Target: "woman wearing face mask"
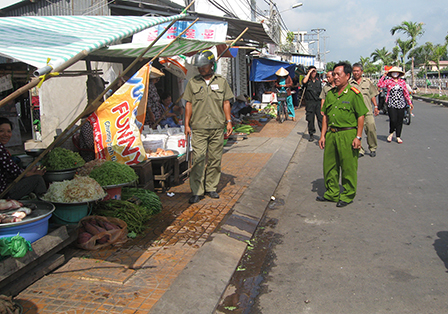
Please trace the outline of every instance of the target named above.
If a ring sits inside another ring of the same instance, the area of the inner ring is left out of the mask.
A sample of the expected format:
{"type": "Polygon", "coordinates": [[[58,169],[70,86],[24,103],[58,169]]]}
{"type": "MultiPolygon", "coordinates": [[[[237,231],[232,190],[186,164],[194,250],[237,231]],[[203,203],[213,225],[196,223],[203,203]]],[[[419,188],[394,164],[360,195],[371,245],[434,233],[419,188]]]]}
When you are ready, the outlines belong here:
{"type": "Polygon", "coordinates": [[[406,82],[400,78],[404,73],[399,67],[393,66],[387,73],[388,79],[385,74],[381,77],[378,83],[378,87],[383,88],[387,88],[386,103],[388,105],[389,123],[389,135],[387,138],[388,143],[392,141],[394,132],[396,133],[396,139],[399,144],[403,143],[401,135],[406,104],[409,104],[412,111],[413,105],[410,98],[409,93],[406,87],[406,82]]]}

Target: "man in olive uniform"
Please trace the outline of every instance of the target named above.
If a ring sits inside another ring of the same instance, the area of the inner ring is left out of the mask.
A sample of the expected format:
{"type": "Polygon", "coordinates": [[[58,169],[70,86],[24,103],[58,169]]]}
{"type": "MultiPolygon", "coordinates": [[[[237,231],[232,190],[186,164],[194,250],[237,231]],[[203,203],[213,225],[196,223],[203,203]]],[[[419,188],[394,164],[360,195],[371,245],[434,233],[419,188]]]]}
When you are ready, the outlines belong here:
{"type": "MultiPolygon", "coordinates": [[[[364,127],[364,131],[367,137],[367,141],[369,148],[371,157],[376,157],[376,150],[378,145],[375,120],[373,115],[377,116],[379,112],[376,100],[376,96],[378,95],[378,89],[369,79],[362,76],[363,72],[363,66],[359,63],[355,63],[353,66],[353,77],[349,81],[350,85],[357,88],[361,93],[363,97],[364,102],[369,112],[365,116],[364,127]],[[374,105],[374,109],[372,112],[372,102],[374,105]]],[[[364,156],[365,152],[364,148],[361,146],[359,154],[360,157],[364,156]]]]}
{"type": "Polygon", "coordinates": [[[337,207],[343,207],[353,202],[356,193],[357,183],[358,156],[361,145],[361,138],[364,121],[364,116],[368,110],[364,103],[361,92],[348,83],[352,70],[351,66],[343,61],[335,65],[333,72],[336,88],[331,89],[328,93],[323,106],[322,111],[324,113],[323,120],[322,134],[319,140],[319,147],[324,150],[324,158],[323,162],[325,186],[327,190],[324,195],[316,198],[317,201],[328,201],[337,202],[337,207]],[[339,175],[341,172],[341,181],[344,191],[340,194],[339,181],[339,175]]]}
{"type": "Polygon", "coordinates": [[[215,62],[215,58],[213,54],[210,50],[205,50],[196,54],[193,58],[193,65],[197,66],[200,74],[191,79],[187,84],[183,97],[186,101],[185,114],[185,135],[191,135],[191,142],[193,150],[193,165],[190,174],[190,186],[193,194],[189,200],[190,203],[198,203],[203,197],[204,193],[212,198],[220,198],[216,190],[220,179],[221,171],[221,160],[223,151],[224,135],[224,126],[229,136],[232,132],[231,111],[230,99],[234,97],[229,85],[223,77],[214,73],[215,62]]]}
{"type": "Polygon", "coordinates": [[[328,71],[326,75],[326,82],[324,86],[323,85],[322,90],[319,97],[321,100],[321,107],[322,109],[327,93],[328,95],[329,90],[335,87],[333,73],[332,71],[328,71]]]}

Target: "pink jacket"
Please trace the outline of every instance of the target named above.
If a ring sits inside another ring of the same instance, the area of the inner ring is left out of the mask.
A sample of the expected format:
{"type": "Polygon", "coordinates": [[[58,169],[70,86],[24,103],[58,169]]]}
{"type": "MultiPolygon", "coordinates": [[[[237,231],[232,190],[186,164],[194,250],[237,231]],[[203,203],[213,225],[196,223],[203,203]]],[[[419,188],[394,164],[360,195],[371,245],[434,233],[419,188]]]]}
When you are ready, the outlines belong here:
{"type": "Polygon", "coordinates": [[[378,83],[378,87],[382,88],[386,87],[387,89],[386,104],[387,102],[389,97],[390,91],[394,86],[398,84],[403,90],[404,96],[408,104],[411,105],[411,101],[410,96],[408,90],[406,86],[406,82],[402,79],[398,78],[398,82],[393,79],[386,79],[385,80],[386,76],[382,76],[384,77],[381,77],[378,83]]]}

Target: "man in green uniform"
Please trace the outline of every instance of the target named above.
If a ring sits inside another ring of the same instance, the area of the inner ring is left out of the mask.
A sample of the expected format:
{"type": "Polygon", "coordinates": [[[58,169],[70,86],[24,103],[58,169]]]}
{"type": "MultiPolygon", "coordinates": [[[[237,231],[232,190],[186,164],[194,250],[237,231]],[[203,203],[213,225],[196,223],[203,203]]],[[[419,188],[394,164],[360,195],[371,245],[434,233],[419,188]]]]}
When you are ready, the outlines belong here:
{"type": "Polygon", "coordinates": [[[331,89],[327,95],[322,110],[324,114],[323,119],[322,135],[319,140],[319,147],[324,150],[324,158],[323,162],[325,186],[327,190],[324,195],[316,198],[317,201],[330,201],[337,202],[337,207],[343,207],[353,202],[356,193],[357,183],[358,156],[361,145],[361,138],[364,121],[364,116],[368,110],[364,103],[362,95],[359,90],[351,86],[348,82],[350,78],[352,70],[351,66],[343,61],[335,65],[333,72],[336,88],[331,89]],[[344,191],[340,194],[339,181],[339,174],[341,174],[341,181],[344,191]]]}
{"type": "Polygon", "coordinates": [[[185,114],[185,133],[187,136],[191,135],[191,142],[193,150],[193,165],[190,174],[190,186],[193,194],[189,200],[190,203],[198,203],[203,197],[204,193],[212,198],[220,198],[216,190],[220,179],[221,171],[221,160],[223,151],[224,135],[224,126],[229,136],[232,132],[231,109],[229,100],[234,97],[229,85],[223,77],[214,73],[215,62],[215,58],[213,54],[210,50],[205,50],[196,54],[193,59],[193,65],[197,66],[200,74],[191,79],[187,84],[183,97],[186,101],[185,114]]]}
{"type": "MultiPolygon", "coordinates": [[[[369,148],[371,157],[376,157],[376,150],[378,145],[375,120],[373,115],[377,116],[379,112],[376,100],[376,96],[378,95],[378,89],[369,79],[362,76],[363,72],[363,66],[359,63],[355,63],[353,66],[353,77],[349,81],[350,85],[357,88],[361,93],[363,97],[364,102],[369,112],[365,115],[364,126],[364,131],[367,136],[367,141],[369,148]],[[372,102],[374,106],[374,110],[372,112],[372,102]]],[[[360,157],[364,156],[365,152],[364,148],[361,146],[359,154],[360,157]]]]}

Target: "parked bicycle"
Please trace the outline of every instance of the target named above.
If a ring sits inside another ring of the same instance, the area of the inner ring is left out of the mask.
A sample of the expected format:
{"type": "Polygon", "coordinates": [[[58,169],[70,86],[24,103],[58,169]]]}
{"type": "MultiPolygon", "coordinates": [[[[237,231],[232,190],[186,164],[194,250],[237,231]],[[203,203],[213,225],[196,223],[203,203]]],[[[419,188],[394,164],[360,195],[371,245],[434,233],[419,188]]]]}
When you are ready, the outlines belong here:
{"type": "Polygon", "coordinates": [[[287,92],[286,91],[282,92],[283,91],[278,91],[277,94],[277,118],[280,123],[283,123],[286,119],[287,121],[288,111],[286,101],[287,96],[287,92]]]}
{"type": "Polygon", "coordinates": [[[403,123],[407,125],[410,125],[411,121],[411,109],[409,105],[407,104],[405,108],[405,111],[403,119],[403,123]]]}

